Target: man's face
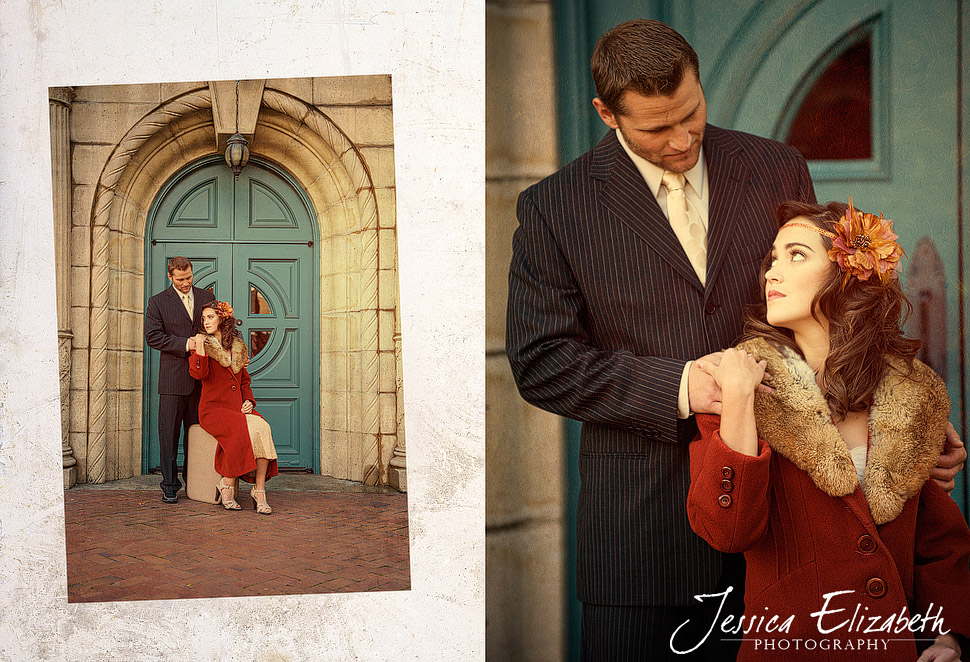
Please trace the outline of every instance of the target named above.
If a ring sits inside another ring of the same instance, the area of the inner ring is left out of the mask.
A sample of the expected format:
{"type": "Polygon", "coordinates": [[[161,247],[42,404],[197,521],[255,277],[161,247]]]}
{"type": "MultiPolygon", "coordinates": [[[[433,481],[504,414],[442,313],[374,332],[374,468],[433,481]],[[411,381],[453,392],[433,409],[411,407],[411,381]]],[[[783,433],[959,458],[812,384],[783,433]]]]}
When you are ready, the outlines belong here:
{"type": "Polygon", "coordinates": [[[672,96],[646,96],[630,90],[625,91],[621,99],[623,114],[614,114],[597,98],[593,102],[600,116],[607,125],[614,129],[618,129],[632,152],[663,169],[682,174],[697,164],[706,122],[706,104],[704,95],[696,74],[687,70],[681,83],[672,96]]]}
{"type": "Polygon", "coordinates": [[[173,283],[178,290],[184,294],[188,293],[191,290],[193,281],[193,273],[191,268],[186,269],[175,269],[170,273],[168,275],[169,280],[173,283]]]}

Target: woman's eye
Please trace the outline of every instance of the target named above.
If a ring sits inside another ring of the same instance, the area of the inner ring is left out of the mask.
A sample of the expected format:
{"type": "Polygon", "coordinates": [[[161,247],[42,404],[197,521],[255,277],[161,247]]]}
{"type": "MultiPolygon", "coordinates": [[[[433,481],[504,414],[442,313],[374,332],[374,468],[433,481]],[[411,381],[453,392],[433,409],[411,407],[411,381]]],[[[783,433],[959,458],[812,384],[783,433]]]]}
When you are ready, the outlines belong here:
{"type": "Polygon", "coordinates": [[[799,261],[803,261],[806,257],[804,253],[800,251],[792,251],[791,255],[793,262],[799,261]]]}

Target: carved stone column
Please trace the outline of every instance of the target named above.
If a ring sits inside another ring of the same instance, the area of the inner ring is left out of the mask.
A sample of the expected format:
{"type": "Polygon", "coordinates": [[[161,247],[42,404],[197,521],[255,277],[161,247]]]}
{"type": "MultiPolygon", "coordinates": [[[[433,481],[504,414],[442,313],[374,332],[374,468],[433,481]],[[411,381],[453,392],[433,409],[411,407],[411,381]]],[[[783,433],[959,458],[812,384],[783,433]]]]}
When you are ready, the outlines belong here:
{"type": "Polygon", "coordinates": [[[394,335],[395,354],[397,367],[396,376],[396,405],[397,419],[396,442],[389,464],[388,480],[391,486],[402,492],[407,492],[406,457],[406,451],[404,421],[403,390],[403,374],[401,368],[401,334],[399,330],[394,335]]]}
{"type": "Polygon", "coordinates": [[[72,88],[50,88],[49,102],[52,168],[52,195],[55,247],[58,336],[63,476],[64,488],[68,489],[76,484],[76,461],[69,441],[70,419],[70,388],[72,335],[70,317],[71,297],[71,232],[72,186],[70,132],[69,120],[72,101],[76,96],[72,88]]]}

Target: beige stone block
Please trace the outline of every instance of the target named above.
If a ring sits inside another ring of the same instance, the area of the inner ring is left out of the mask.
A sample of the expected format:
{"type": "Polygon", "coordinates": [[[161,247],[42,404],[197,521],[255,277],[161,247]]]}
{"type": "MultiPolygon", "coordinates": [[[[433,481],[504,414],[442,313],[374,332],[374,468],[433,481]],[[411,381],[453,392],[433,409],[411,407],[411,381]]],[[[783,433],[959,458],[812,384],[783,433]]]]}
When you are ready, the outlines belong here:
{"type": "Polygon", "coordinates": [[[363,382],[362,373],[362,360],[360,351],[353,351],[348,353],[348,389],[353,391],[360,390],[363,382]]]}
{"type": "Polygon", "coordinates": [[[89,345],[89,315],[90,309],[86,306],[72,306],[71,311],[71,327],[73,335],[72,344],[74,348],[87,348],[89,345]]]}
{"type": "Polygon", "coordinates": [[[379,305],[382,310],[392,310],[396,308],[397,304],[397,274],[396,270],[381,270],[379,273],[379,305]]]}
{"type": "Polygon", "coordinates": [[[397,367],[397,362],[394,352],[379,352],[380,374],[380,391],[383,393],[394,393],[396,389],[397,367]]]}
{"type": "MultiPolygon", "coordinates": [[[[131,235],[143,235],[146,227],[147,213],[140,207],[134,204],[126,203],[121,210],[121,217],[120,228],[122,232],[131,235]]],[[[154,186],[151,193],[146,192],[146,199],[154,199],[154,186]]]]}
{"type": "Polygon", "coordinates": [[[396,269],[397,243],[396,231],[392,229],[384,229],[379,232],[380,241],[379,248],[379,268],[383,270],[396,269]]]}
{"type": "Polygon", "coordinates": [[[324,115],[346,135],[349,137],[352,142],[358,143],[357,137],[357,119],[356,108],[350,106],[322,107],[321,109],[324,115]]]}
{"type": "Polygon", "coordinates": [[[395,184],[394,153],[392,147],[366,147],[359,149],[361,153],[369,171],[374,187],[379,189],[393,187],[395,184]]]}
{"type": "Polygon", "coordinates": [[[329,228],[332,235],[340,235],[349,233],[355,228],[359,221],[357,213],[356,204],[352,199],[342,199],[325,210],[318,221],[324,226],[329,228]]]}
{"type": "Polygon", "coordinates": [[[91,224],[96,186],[94,185],[83,185],[77,184],[73,187],[72,196],[72,224],[75,226],[88,226],[91,224]]]}
{"type": "Polygon", "coordinates": [[[160,95],[160,84],[156,83],[141,84],[107,85],[75,86],[74,90],[76,95],[74,103],[75,107],[80,104],[91,106],[108,103],[115,104],[157,104],[163,99],[160,95]]]}
{"type": "MultiPolygon", "coordinates": [[[[362,428],[361,423],[363,415],[362,408],[363,402],[361,393],[352,391],[347,394],[348,409],[347,412],[347,426],[348,432],[354,433],[358,433],[362,432],[362,428]]],[[[348,435],[348,442],[352,448],[359,445],[360,439],[359,434],[356,438],[348,435]]]]}
{"type": "Polygon", "coordinates": [[[489,477],[486,486],[486,525],[496,525],[519,519],[560,519],[564,511],[565,439],[562,419],[525,403],[518,394],[506,359],[501,355],[486,358],[486,468],[489,477]]]}
{"type": "MultiPolygon", "coordinates": [[[[119,379],[119,352],[115,349],[109,349],[106,353],[106,384],[108,389],[113,389],[117,388],[119,379]]],[[[109,342],[109,347],[111,346],[109,342]]]]}
{"type": "Polygon", "coordinates": [[[357,273],[351,273],[346,275],[348,310],[358,310],[362,307],[361,290],[361,274],[357,273]]]}
{"type": "Polygon", "coordinates": [[[367,105],[390,104],[392,100],[391,85],[391,77],[387,75],[319,77],[313,79],[313,91],[312,104],[317,105],[367,105]]]}
{"type": "MultiPolygon", "coordinates": [[[[79,144],[75,143],[72,152],[72,176],[75,183],[83,185],[96,186],[101,175],[103,169],[114,148],[113,145],[92,144],[79,144]]],[[[90,219],[93,215],[93,208],[82,208],[78,210],[82,219],[90,219]]],[[[76,215],[72,220],[75,225],[84,225],[91,224],[89,220],[85,221],[79,220],[76,215]]]]}
{"type": "Polygon", "coordinates": [[[335,274],[332,278],[331,284],[333,300],[333,310],[338,311],[346,311],[349,305],[348,290],[348,274],[335,274]]]}
{"type": "Polygon", "coordinates": [[[508,275],[512,252],[512,237],[518,225],[515,213],[516,202],[520,192],[533,182],[529,180],[514,180],[499,182],[486,182],[486,236],[486,284],[485,288],[486,300],[486,348],[504,347],[508,286],[508,275]]]}
{"type": "Polygon", "coordinates": [[[344,392],[348,391],[349,386],[348,363],[348,353],[340,352],[334,355],[333,364],[334,369],[332,387],[335,391],[344,392]]]}
{"type": "Polygon", "coordinates": [[[379,397],[380,401],[380,432],[383,434],[395,434],[397,427],[396,397],[394,393],[381,393],[379,397]]]}
{"type": "Polygon", "coordinates": [[[143,273],[144,251],[144,241],[142,237],[131,235],[124,235],[122,238],[122,268],[126,271],[132,273],[143,273]]]}
{"type": "Polygon", "coordinates": [[[375,350],[363,350],[361,353],[361,390],[374,393],[380,392],[380,374],[381,370],[379,357],[379,353],[375,350]]]}
{"type": "Polygon", "coordinates": [[[378,211],[380,228],[396,228],[396,189],[392,188],[386,189],[375,189],[375,194],[378,211]]]}
{"type": "Polygon", "coordinates": [[[87,307],[90,302],[90,270],[86,267],[72,267],[70,276],[71,286],[70,302],[72,306],[76,306],[87,307]]]}
{"type": "Polygon", "coordinates": [[[327,450],[326,460],[326,464],[330,469],[330,475],[339,478],[343,478],[349,475],[349,449],[347,445],[347,431],[338,430],[336,431],[328,431],[324,436],[327,442],[325,446],[322,442],[321,445],[321,451],[327,450]]]}
{"type": "Polygon", "coordinates": [[[393,352],[395,348],[394,340],[395,326],[395,315],[394,311],[381,310],[379,313],[379,351],[383,352],[386,351],[393,352]]]}
{"type": "Polygon", "coordinates": [[[186,93],[208,87],[208,81],[197,81],[195,82],[163,83],[160,86],[160,97],[163,102],[171,101],[175,97],[179,96],[186,93]]]}
{"type": "Polygon", "coordinates": [[[333,285],[334,275],[322,275],[320,279],[321,309],[321,313],[328,313],[334,311],[333,285]]]}
{"type": "Polygon", "coordinates": [[[71,432],[85,433],[88,429],[88,396],[89,392],[85,389],[72,389],[71,394],[70,427],[71,432]]]}
{"type": "Polygon", "coordinates": [[[348,428],[348,402],[346,392],[342,392],[330,391],[327,396],[332,400],[334,409],[334,418],[329,429],[336,431],[346,431],[348,428]]]}
{"type": "Polygon", "coordinates": [[[566,618],[567,610],[565,578],[565,534],[563,524],[556,522],[528,523],[498,532],[486,532],[486,645],[490,659],[535,662],[566,659],[566,618]]]}
{"type": "Polygon", "coordinates": [[[359,107],[355,109],[356,115],[356,137],[352,136],[353,141],[358,147],[371,146],[388,146],[393,145],[393,122],[391,110],[385,107],[359,107]]]}
{"type": "Polygon", "coordinates": [[[71,262],[73,267],[87,267],[91,261],[91,228],[88,226],[74,226],[71,231],[71,262]]]}
{"type": "Polygon", "coordinates": [[[132,127],[148,114],[153,111],[158,104],[158,94],[156,86],[155,100],[149,103],[75,102],[72,107],[71,116],[71,134],[73,142],[82,143],[102,143],[117,144],[132,127]]]}
{"type": "Polygon", "coordinates": [[[351,237],[347,235],[339,235],[332,238],[329,243],[332,250],[331,259],[331,267],[336,274],[344,274],[348,272],[353,247],[351,237]]]}
{"type": "Polygon", "coordinates": [[[86,482],[86,474],[85,470],[86,460],[86,447],[87,437],[86,432],[71,432],[69,436],[69,442],[71,446],[75,460],[77,461],[76,468],[77,479],[79,483],[86,482]]]}
{"type": "Polygon", "coordinates": [[[348,332],[348,326],[347,317],[344,313],[334,317],[333,329],[334,333],[333,337],[335,341],[334,346],[334,350],[346,350],[350,345],[351,339],[348,332]]]}
{"type": "Polygon", "coordinates": [[[276,89],[296,97],[307,103],[312,104],[313,94],[313,78],[287,78],[285,79],[268,79],[265,84],[266,88],[276,89]]]}
{"type": "Polygon", "coordinates": [[[365,243],[370,244],[365,241],[365,237],[369,236],[368,232],[358,232],[348,236],[348,242],[347,246],[348,256],[348,262],[347,267],[349,272],[355,272],[359,271],[364,267],[365,257],[365,243]]]}
{"type": "Polygon", "coordinates": [[[71,389],[83,389],[87,388],[88,378],[88,350],[85,348],[80,349],[74,348],[71,353],[71,389]]]}
{"type": "Polygon", "coordinates": [[[131,312],[123,312],[121,316],[122,330],[122,348],[133,350],[142,350],[144,338],[143,319],[141,313],[131,312]]]}
{"type": "MultiPolygon", "coordinates": [[[[361,337],[362,329],[362,317],[368,313],[356,312],[347,313],[346,320],[348,331],[348,337],[350,344],[364,350],[374,349],[365,345],[361,337]]],[[[374,320],[373,324],[376,324],[376,320],[374,320]]],[[[373,319],[372,316],[367,319],[373,319]]]]}
{"type": "Polygon", "coordinates": [[[557,118],[553,56],[552,3],[488,4],[486,8],[486,78],[489,82],[486,91],[486,115],[489,119],[486,140],[486,174],[495,177],[547,174],[558,169],[556,130],[557,118]],[[520,65],[528,61],[528,68],[520,65]]]}

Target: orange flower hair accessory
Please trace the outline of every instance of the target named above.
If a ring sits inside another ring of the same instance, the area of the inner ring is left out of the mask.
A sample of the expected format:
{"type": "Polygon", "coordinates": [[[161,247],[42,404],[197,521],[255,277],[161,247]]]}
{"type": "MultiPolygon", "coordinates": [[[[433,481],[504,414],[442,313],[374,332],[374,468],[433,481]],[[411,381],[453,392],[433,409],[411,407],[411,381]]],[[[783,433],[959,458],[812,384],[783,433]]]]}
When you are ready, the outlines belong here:
{"type": "Polygon", "coordinates": [[[216,307],[215,305],[215,310],[219,317],[225,319],[233,317],[234,312],[232,306],[227,302],[222,301],[218,301],[216,307]]]}
{"type": "Polygon", "coordinates": [[[831,238],[834,246],[828,250],[828,256],[831,261],[836,262],[845,274],[842,284],[843,290],[850,276],[854,276],[861,281],[866,281],[875,273],[883,285],[898,277],[901,266],[900,260],[905,253],[896,240],[898,236],[892,231],[893,220],[869,213],[864,213],[854,209],[850,195],[848,208],[842,217],[835,225],[835,232],[824,231],[816,226],[799,223],[790,224],[809,229],[831,238]]]}

